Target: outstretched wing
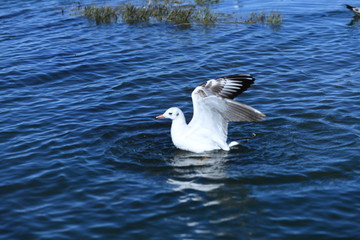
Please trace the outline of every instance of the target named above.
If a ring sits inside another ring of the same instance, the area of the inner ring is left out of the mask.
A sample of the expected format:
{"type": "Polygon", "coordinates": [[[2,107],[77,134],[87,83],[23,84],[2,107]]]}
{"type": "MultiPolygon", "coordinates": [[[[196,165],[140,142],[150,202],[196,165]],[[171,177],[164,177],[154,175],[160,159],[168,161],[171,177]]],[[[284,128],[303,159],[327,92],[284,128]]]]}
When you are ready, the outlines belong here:
{"type": "Polygon", "coordinates": [[[347,4],[344,4],[344,6],[350,10],[353,10],[353,8],[356,8],[347,4]]]}
{"type": "Polygon", "coordinates": [[[206,93],[211,95],[215,95],[219,96],[223,98],[232,99],[236,97],[240,94],[245,91],[254,83],[255,79],[252,75],[248,74],[239,74],[235,75],[232,75],[209,80],[203,84],[201,86],[206,93]]]}
{"type": "Polygon", "coordinates": [[[358,16],[360,16],[360,8],[351,6],[347,4],[344,4],[344,6],[350,10],[358,16]]]}
{"type": "Polygon", "coordinates": [[[237,75],[232,75],[215,79],[212,79],[197,87],[192,93],[193,106],[194,110],[193,117],[189,125],[197,129],[207,129],[222,139],[226,139],[227,135],[227,125],[229,121],[259,121],[264,119],[265,115],[259,111],[245,104],[232,100],[234,98],[249,88],[252,83],[254,82],[255,78],[248,74],[239,74],[237,75]]]}

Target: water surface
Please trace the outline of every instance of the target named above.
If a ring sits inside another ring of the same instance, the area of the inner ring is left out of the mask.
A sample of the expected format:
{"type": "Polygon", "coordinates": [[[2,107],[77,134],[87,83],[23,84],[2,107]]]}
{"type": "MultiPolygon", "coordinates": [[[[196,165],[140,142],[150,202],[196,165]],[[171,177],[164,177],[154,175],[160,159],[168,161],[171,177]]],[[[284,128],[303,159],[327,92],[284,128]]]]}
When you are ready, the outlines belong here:
{"type": "Polygon", "coordinates": [[[177,27],[160,23],[140,25],[128,25],[120,21],[116,24],[96,25],[78,15],[69,13],[61,14],[61,8],[73,4],[68,1],[20,1],[6,0],[0,5],[0,114],[1,147],[0,176],[0,233],[1,239],[357,239],[360,235],[359,219],[360,215],[359,167],[360,131],[359,123],[360,101],[359,94],[360,26],[340,1],[321,1],[305,4],[300,1],[225,1],[212,7],[217,11],[223,11],[242,15],[265,9],[276,10],[283,14],[284,22],[280,28],[275,29],[262,25],[220,23],[208,28],[196,25],[182,31],[177,27]],[[191,90],[208,79],[237,73],[251,73],[257,78],[255,84],[237,99],[265,113],[268,119],[261,123],[230,123],[229,140],[242,140],[242,145],[227,152],[220,151],[200,156],[175,149],[170,140],[170,122],[153,119],[173,105],[182,108],[189,121],[192,113],[191,90]]]}

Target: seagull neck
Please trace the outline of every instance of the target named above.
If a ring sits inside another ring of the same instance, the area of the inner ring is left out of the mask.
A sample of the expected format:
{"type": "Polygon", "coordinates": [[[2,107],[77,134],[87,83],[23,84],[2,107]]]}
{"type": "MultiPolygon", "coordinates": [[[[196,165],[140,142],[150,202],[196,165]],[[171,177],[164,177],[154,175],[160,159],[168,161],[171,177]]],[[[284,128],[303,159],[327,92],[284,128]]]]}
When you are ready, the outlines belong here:
{"type": "MultiPolygon", "coordinates": [[[[186,126],[187,126],[185,118],[183,114],[181,113],[177,118],[173,119],[171,129],[173,131],[176,129],[182,128],[186,126]]],[[[179,130],[175,130],[177,131],[179,131],[179,130]]]]}
{"type": "Polygon", "coordinates": [[[173,119],[171,127],[171,137],[174,144],[176,146],[179,148],[183,143],[182,140],[187,131],[187,126],[186,121],[184,116],[181,112],[181,115],[174,119],[173,119]]]}

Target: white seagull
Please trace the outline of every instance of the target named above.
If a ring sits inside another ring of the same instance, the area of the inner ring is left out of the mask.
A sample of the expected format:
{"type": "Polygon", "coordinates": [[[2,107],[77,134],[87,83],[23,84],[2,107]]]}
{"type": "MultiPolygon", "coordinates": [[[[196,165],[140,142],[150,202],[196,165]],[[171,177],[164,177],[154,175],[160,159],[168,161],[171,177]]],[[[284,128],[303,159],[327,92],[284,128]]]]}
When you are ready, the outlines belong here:
{"type": "Polygon", "coordinates": [[[344,4],[344,6],[352,11],[355,15],[360,17],[360,8],[351,6],[347,4],[344,4]]]}
{"type": "Polygon", "coordinates": [[[205,83],[195,88],[192,93],[193,111],[193,119],[187,124],[183,113],[179,108],[173,107],[169,108],[165,113],[156,117],[156,119],[168,118],[172,120],[171,131],[171,136],[173,144],[180,149],[197,153],[221,149],[228,151],[230,147],[240,144],[236,142],[227,143],[227,136],[228,122],[233,121],[260,121],[265,119],[265,115],[259,111],[245,104],[232,100],[237,96],[249,88],[255,79],[249,74],[237,74],[209,80],[205,83]]]}

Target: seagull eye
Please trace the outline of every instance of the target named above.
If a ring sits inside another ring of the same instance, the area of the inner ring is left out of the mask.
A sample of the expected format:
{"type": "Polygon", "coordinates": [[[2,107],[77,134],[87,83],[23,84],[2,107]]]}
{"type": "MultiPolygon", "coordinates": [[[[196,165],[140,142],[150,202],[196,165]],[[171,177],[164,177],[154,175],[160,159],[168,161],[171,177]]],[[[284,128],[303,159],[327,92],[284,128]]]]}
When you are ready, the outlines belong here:
{"type": "Polygon", "coordinates": [[[171,117],[172,113],[172,112],[170,112],[169,114],[171,117]]]}

